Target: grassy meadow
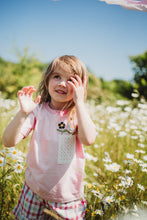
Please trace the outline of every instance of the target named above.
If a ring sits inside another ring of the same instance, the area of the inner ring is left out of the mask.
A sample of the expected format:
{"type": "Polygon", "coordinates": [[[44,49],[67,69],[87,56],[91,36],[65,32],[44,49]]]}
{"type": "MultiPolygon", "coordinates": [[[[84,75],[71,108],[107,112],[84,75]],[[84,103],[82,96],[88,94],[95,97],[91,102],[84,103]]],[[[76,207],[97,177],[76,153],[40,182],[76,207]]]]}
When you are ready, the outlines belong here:
{"type": "MultiPolygon", "coordinates": [[[[84,146],[86,160],[86,164],[84,180],[85,188],[85,196],[88,203],[86,215],[86,219],[118,219],[119,214],[123,215],[130,214],[133,216],[139,216],[138,209],[145,209],[147,205],[147,195],[146,191],[147,185],[147,108],[147,102],[144,100],[139,101],[134,97],[133,101],[117,100],[113,106],[105,103],[97,104],[92,100],[86,103],[88,109],[97,129],[97,137],[94,145],[88,147],[84,146]]],[[[0,144],[0,220],[10,219],[14,219],[11,212],[18,200],[20,191],[24,181],[25,161],[25,157],[28,150],[29,138],[28,138],[13,148],[6,148],[0,144]]],[[[18,104],[16,101],[8,99],[4,99],[0,95],[0,130],[3,131],[6,126],[18,110],[18,104]]],[[[133,94],[135,97],[137,94],[133,94]]]]}
{"type": "MultiPolygon", "coordinates": [[[[140,210],[146,210],[147,206],[147,116],[147,103],[144,98],[140,98],[138,92],[132,93],[134,87],[128,82],[119,81],[105,82],[101,79],[96,78],[92,73],[89,73],[89,81],[86,105],[97,129],[97,135],[95,143],[92,146],[84,147],[86,163],[84,179],[85,191],[85,196],[87,200],[86,220],[105,219],[130,219],[135,218],[143,220],[140,215],[140,210]],[[126,95],[124,99],[122,95],[126,95]]],[[[36,87],[40,79],[41,73],[48,64],[44,65],[33,58],[26,55],[20,58],[19,64],[14,64],[0,59],[0,92],[0,120],[0,208],[0,220],[13,220],[14,218],[11,213],[12,210],[17,203],[24,180],[25,165],[25,158],[28,151],[30,136],[15,147],[7,149],[2,144],[1,140],[3,131],[9,122],[15,115],[19,108],[16,98],[17,91],[24,86],[33,85],[36,87]]]]}

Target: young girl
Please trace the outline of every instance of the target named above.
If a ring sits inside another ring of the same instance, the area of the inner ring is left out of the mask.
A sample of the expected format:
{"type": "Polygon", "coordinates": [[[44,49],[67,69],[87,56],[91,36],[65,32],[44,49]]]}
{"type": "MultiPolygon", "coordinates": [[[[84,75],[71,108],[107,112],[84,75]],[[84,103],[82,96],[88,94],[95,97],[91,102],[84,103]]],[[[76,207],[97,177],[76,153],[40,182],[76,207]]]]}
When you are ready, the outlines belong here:
{"type": "Polygon", "coordinates": [[[86,89],[88,78],[87,71],[84,64],[79,59],[74,56],[68,56],[66,55],[53,60],[44,74],[38,90],[39,95],[35,101],[32,100],[32,95],[35,90],[32,86],[25,87],[17,93],[20,105],[20,110],[5,130],[3,136],[3,143],[7,148],[15,145],[28,136],[32,129],[33,133],[31,138],[29,151],[26,159],[27,165],[25,176],[25,180],[17,206],[14,208],[13,213],[16,219],[22,220],[31,219],[39,220],[44,218],[44,207],[51,211],[57,219],[71,219],[75,220],[84,219],[86,207],[86,202],[83,196],[83,185],[84,157],[82,145],[90,145],[94,143],[96,135],[95,127],[85,108],[84,101],[86,97],[86,89]]]}

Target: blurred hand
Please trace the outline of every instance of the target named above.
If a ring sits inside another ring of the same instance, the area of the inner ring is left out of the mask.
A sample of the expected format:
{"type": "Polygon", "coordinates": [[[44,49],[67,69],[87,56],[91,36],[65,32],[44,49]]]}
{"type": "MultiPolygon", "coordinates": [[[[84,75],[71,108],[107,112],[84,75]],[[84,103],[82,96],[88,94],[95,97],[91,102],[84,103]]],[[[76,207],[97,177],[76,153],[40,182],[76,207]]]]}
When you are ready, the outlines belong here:
{"type": "Polygon", "coordinates": [[[33,86],[27,86],[29,87],[24,87],[20,90],[19,90],[17,94],[20,105],[21,111],[26,114],[30,114],[36,107],[39,104],[40,100],[41,97],[39,95],[34,102],[33,100],[32,97],[33,92],[37,91],[36,90],[33,86]]]}

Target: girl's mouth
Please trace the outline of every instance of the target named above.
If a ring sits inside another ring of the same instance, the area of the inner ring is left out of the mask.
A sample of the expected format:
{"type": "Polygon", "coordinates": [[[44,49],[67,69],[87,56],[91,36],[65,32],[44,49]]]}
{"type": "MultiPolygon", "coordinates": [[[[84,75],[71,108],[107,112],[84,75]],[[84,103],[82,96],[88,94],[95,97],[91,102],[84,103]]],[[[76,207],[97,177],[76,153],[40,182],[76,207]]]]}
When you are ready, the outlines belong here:
{"type": "Polygon", "coordinates": [[[61,91],[60,89],[55,91],[59,94],[66,94],[66,92],[62,90],[61,91]]]}

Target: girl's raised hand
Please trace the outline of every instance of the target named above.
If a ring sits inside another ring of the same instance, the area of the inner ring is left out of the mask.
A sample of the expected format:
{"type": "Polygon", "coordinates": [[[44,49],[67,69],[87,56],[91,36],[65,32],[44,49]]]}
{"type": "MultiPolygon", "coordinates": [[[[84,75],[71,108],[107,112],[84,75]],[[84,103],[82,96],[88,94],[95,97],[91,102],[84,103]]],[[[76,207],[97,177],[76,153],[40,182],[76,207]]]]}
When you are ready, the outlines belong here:
{"type": "Polygon", "coordinates": [[[84,99],[86,87],[86,75],[84,78],[83,83],[80,77],[76,74],[75,73],[75,78],[73,77],[69,78],[72,80],[67,82],[72,86],[73,90],[73,100],[75,103],[76,104],[78,102],[84,102],[84,99]]]}
{"type": "Polygon", "coordinates": [[[32,96],[33,92],[37,91],[36,90],[33,86],[27,86],[29,87],[25,87],[18,91],[17,96],[18,94],[18,98],[20,105],[21,111],[26,114],[27,114],[27,115],[33,111],[40,101],[40,96],[37,97],[35,101],[33,101],[32,96]]]}

